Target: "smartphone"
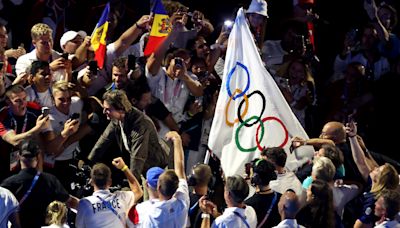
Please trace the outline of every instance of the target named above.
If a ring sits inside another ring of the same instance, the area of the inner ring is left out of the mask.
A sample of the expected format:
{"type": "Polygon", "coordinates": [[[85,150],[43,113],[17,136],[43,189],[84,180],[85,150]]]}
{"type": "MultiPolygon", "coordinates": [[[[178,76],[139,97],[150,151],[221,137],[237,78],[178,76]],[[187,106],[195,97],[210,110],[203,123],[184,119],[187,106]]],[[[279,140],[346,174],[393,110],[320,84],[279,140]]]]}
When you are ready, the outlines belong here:
{"type": "Polygon", "coordinates": [[[41,110],[43,117],[47,117],[49,113],[50,109],[47,107],[42,107],[41,110]]]}
{"type": "Polygon", "coordinates": [[[133,55],[128,55],[128,61],[127,66],[128,64],[128,70],[135,70],[136,68],[136,57],[133,55]]]}
{"type": "Polygon", "coordinates": [[[88,65],[89,65],[89,69],[90,71],[93,75],[97,75],[97,69],[98,71],[97,65],[97,61],[93,60],[91,61],[90,61],[88,65]]]}
{"type": "Polygon", "coordinates": [[[224,23],[224,31],[226,31],[230,32],[232,29],[233,25],[233,21],[229,20],[225,20],[224,23]]]}
{"type": "Polygon", "coordinates": [[[183,67],[183,60],[180,58],[175,58],[175,66],[179,67],[183,67]]]}
{"type": "Polygon", "coordinates": [[[71,116],[71,120],[79,120],[80,116],[80,114],[78,113],[73,113],[71,116]]]}
{"type": "Polygon", "coordinates": [[[63,53],[61,56],[63,59],[68,60],[68,58],[69,54],[67,53],[63,53]]]}

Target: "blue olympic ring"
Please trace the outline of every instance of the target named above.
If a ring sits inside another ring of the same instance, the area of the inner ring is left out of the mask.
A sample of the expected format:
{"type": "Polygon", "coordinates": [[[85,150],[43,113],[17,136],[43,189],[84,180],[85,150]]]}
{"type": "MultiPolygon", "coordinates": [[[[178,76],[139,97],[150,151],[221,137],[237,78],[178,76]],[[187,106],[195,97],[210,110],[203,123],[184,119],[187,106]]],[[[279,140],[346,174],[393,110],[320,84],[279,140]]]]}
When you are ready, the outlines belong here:
{"type": "Polygon", "coordinates": [[[226,87],[229,97],[232,97],[232,93],[230,89],[230,83],[232,76],[235,71],[237,66],[242,67],[246,72],[248,81],[247,82],[245,89],[239,94],[233,97],[233,100],[242,96],[249,90],[250,84],[250,75],[247,67],[241,63],[240,62],[236,62],[236,64],[230,71],[228,75],[227,81],[226,83],[226,87]]]}

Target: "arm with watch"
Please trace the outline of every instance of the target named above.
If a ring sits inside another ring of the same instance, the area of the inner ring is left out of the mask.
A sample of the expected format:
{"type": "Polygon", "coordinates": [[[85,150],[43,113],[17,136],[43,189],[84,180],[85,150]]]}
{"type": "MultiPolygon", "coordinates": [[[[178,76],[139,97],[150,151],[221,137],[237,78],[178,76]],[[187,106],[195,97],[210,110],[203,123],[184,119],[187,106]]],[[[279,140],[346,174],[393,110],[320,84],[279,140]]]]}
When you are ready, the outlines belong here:
{"type": "Polygon", "coordinates": [[[201,216],[202,219],[201,228],[209,228],[211,225],[211,216],[215,219],[221,215],[218,211],[216,204],[215,204],[209,200],[207,196],[205,195],[206,196],[202,196],[199,200],[199,206],[202,212],[203,212],[201,216]]]}
{"type": "Polygon", "coordinates": [[[305,139],[296,136],[292,138],[292,145],[294,149],[299,148],[297,147],[308,145],[313,146],[317,148],[320,148],[323,144],[327,144],[335,146],[335,144],[332,140],[328,139],[317,138],[305,139]]]}

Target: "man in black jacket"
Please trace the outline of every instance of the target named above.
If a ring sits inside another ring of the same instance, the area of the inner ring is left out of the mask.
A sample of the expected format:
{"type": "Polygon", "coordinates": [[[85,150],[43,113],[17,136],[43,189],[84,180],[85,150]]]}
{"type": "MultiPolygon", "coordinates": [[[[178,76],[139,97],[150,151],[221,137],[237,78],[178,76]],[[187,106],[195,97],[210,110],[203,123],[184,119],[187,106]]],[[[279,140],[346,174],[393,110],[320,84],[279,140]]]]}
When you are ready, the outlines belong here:
{"type": "Polygon", "coordinates": [[[97,142],[89,155],[88,159],[94,162],[100,161],[107,151],[112,142],[116,142],[123,157],[130,156],[130,169],[137,179],[140,180],[140,174],[145,175],[148,169],[155,166],[164,167],[167,165],[168,159],[165,147],[159,139],[154,125],[150,118],[137,109],[132,106],[123,90],[113,90],[105,93],[103,97],[103,104],[104,112],[109,120],[111,121],[97,142]]]}

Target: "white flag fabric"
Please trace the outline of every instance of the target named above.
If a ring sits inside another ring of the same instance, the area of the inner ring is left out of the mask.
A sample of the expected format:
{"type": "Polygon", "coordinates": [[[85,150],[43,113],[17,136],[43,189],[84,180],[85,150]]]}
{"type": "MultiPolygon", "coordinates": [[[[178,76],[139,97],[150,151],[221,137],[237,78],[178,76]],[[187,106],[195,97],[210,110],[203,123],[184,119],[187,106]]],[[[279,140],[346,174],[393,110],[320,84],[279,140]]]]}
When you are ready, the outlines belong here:
{"type": "Polygon", "coordinates": [[[208,145],[213,152],[220,158],[222,167],[226,175],[244,174],[244,164],[260,156],[260,152],[264,148],[280,146],[284,148],[288,155],[286,166],[292,170],[313,156],[313,147],[301,147],[301,151],[297,151],[296,155],[289,153],[290,139],[294,136],[299,136],[308,140],[308,136],[293,113],[272,77],[263,65],[246,20],[244,11],[241,7],[238,12],[233,28],[229,37],[228,47],[225,61],[224,74],[214,117],[209,137],[208,145]]]}

